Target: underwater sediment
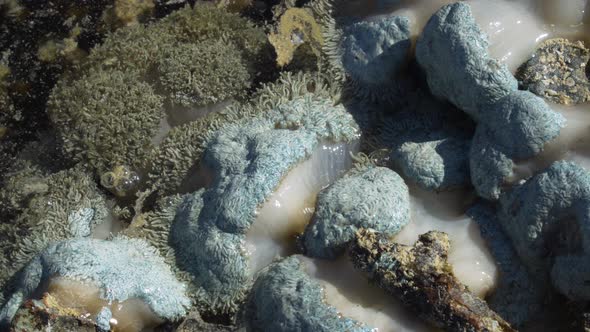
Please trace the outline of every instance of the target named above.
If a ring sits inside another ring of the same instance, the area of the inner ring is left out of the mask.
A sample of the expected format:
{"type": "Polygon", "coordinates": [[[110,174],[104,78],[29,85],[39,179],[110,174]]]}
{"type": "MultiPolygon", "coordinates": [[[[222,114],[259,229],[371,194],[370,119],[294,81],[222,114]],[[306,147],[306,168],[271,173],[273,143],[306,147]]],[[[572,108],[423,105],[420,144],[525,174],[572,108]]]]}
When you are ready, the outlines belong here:
{"type": "Polygon", "coordinates": [[[118,0],[50,1],[0,0],[0,311],[0,329],[8,331],[380,331],[581,331],[590,326],[590,100],[587,1],[505,0],[354,0],[260,1],[118,0]]]}

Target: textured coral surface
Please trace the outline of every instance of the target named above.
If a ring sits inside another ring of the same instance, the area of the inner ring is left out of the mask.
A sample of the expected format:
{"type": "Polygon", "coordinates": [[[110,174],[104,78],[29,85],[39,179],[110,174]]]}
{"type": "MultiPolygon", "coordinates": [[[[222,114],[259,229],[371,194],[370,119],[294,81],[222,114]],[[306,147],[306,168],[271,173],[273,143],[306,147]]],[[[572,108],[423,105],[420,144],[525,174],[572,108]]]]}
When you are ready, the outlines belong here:
{"type": "Polygon", "coordinates": [[[0,0],[0,330],[5,331],[336,331],[425,332],[436,331],[581,331],[590,327],[590,127],[588,69],[589,1],[509,0],[207,0],[0,0]]]}

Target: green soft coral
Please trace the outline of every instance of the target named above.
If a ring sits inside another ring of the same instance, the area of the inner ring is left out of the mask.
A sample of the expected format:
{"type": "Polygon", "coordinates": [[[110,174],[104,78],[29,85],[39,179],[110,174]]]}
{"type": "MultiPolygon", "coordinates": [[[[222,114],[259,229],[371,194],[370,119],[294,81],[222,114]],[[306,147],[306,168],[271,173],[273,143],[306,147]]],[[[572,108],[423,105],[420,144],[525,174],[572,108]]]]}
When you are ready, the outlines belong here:
{"type": "Polygon", "coordinates": [[[120,164],[138,167],[152,147],[151,140],[158,132],[160,122],[164,115],[162,97],[157,95],[151,85],[141,81],[134,73],[115,70],[107,71],[91,71],[87,76],[72,82],[64,81],[55,88],[48,103],[49,114],[62,139],[65,150],[71,159],[82,162],[101,173],[107,171],[120,164]]]}

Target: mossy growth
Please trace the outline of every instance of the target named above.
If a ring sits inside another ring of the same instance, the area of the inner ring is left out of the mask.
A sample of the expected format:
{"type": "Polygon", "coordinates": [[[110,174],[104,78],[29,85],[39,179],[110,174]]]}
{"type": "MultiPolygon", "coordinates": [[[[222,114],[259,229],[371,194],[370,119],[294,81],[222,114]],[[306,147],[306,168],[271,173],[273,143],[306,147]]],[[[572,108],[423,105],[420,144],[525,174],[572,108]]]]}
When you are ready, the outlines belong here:
{"type": "Polygon", "coordinates": [[[110,71],[95,71],[73,82],[62,82],[53,91],[48,103],[48,112],[62,139],[65,151],[71,159],[81,162],[102,173],[122,164],[137,167],[152,147],[151,139],[157,134],[160,122],[164,115],[162,97],[155,94],[153,88],[148,84],[141,81],[134,73],[112,70],[110,71]]]}
{"type": "Polygon", "coordinates": [[[167,92],[167,96],[172,104],[187,107],[213,104],[243,95],[250,86],[251,81],[249,73],[243,59],[235,56],[240,51],[233,43],[222,40],[206,40],[197,44],[188,43],[176,45],[162,52],[158,61],[159,82],[167,92]]]}
{"type": "Polygon", "coordinates": [[[106,221],[109,214],[106,201],[96,186],[95,182],[89,175],[77,168],[62,171],[46,176],[41,169],[32,165],[12,174],[7,178],[0,192],[0,199],[2,203],[2,213],[10,219],[0,222],[0,263],[5,262],[4,267],[0,273],[0,289],[7,290],[11,287],[5,288],[6,282],[36,254],[51,242],[72,237],[90,237],[94,227],[106,221]]]}

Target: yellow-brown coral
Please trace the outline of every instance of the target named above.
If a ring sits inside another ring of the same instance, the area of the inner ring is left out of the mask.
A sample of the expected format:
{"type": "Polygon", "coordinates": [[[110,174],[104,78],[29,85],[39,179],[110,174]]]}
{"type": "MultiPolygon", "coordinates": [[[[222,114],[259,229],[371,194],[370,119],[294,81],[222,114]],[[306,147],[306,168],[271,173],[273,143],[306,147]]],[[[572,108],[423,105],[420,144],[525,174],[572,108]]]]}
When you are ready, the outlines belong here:
{"type": "Polygon", "coordinates": [[[293,57],[295,50],[304,43],[308,44],[315,55],[319,57],[323,39],[321,29],[313,16],[309,10],[302,8],[290,8],[285,11],[281,17],[276,31],[269,35],[269,40],[276,50],[277,56],[277,65],[284,66],[290,63],[293,57]]]}

